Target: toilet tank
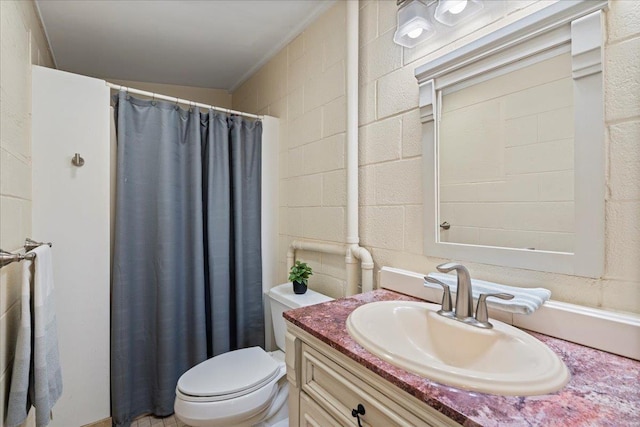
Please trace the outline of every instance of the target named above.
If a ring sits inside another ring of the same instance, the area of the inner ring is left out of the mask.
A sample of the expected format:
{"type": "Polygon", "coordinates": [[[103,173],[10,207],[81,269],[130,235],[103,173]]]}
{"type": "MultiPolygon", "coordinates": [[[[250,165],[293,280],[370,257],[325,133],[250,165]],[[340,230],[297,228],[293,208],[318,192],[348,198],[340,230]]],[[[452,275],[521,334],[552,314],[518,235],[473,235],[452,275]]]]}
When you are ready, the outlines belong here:
{"type": "Polygon", "coordinates": [[[285,350],[285,334],[286,332],[285,321],[282,315],[284,311],[334,300],[332,298],[309,289],[305,294],[295,294],[293,291],[293,286],[290,282],[271,288],[268,294],[269,296],[272,320],[277,347],[283,351],[285,350]]]}

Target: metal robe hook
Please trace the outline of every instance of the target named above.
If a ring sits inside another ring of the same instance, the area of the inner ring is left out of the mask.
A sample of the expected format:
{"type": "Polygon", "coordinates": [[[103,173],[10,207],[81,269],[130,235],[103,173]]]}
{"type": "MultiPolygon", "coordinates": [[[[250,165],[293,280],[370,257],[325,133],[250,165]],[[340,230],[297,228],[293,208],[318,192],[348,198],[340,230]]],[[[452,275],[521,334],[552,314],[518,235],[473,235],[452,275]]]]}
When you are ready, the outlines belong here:
{"type": "Polygon", "coordinates": [[[84,165],[85,161],[80,155],[79,153],[75,153],[71,161],[74,166],[81,167],[84,165]]]}

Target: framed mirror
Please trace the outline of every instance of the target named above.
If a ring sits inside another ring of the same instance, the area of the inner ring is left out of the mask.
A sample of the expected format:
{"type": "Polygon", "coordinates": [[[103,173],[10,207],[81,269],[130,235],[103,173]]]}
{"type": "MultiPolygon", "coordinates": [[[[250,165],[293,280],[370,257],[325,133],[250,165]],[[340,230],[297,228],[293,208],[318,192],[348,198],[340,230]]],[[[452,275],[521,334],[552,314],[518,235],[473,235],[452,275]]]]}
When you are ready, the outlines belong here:
{"type": "Polygon", "coordinates": [[[605,173],[602,65],[602,11],[607,1],[561,1],[553,4],[418,68],[416,74],[420,87],[420,102],[423,137],[425,182],[425,255],[590,277],[601,277],[604,266],[604,219],[605,173]]]}

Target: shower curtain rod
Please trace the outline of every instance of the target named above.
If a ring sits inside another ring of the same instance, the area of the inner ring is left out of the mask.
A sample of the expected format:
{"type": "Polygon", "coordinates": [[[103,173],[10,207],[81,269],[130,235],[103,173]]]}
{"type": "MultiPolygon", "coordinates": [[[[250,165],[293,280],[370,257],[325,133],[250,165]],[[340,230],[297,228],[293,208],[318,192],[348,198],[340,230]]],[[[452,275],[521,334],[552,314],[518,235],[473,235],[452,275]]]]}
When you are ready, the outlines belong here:
{"type": "Polygon", "coordinates": [[[231,114],[239,115],[260,120],[262,120],[264,116],[260,115],[256,115],[226,108],[213,106],[184,99],[155,93],[151,92],[115,84],[109,82],[105,82],[108,87],[117,90],[123,90],[129,93],[133,93],[150,97],[154,99],[160,99],[192,106],[224,112],[231,114]]]}

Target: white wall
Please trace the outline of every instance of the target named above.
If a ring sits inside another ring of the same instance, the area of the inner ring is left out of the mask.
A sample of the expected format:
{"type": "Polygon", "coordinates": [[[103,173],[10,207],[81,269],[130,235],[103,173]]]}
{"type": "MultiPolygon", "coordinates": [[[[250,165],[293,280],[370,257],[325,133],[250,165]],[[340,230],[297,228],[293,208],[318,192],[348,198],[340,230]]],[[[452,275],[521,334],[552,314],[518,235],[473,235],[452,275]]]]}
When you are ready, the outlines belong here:
{"type": "Polygon", "coordinates": [[[51,427],[81,426],[110,417],[110,145],[109,90],[104,81],[74,74],[41,67],[33,67],[33,125],[33,233],[41,240],[53,242],[55,297],[58,338],[63,385],[63,394],[55,406],[51,427]],[[78,167],[70,163],[74,153],[79,153],[85,160],[84,166],[78,167]]]}
{"type": "MultiPolygon", "coordinates": [[[[492,24],[478,20],[443,37],[438,36],[411,50],[392,43],[397,7],[395,1],[362,0],[360,4],[360,224],[361,244],[372,251],[377,268],[386,265],[422,272],[432,271],[443,260],[423,256],[422,147],[415,68],[542,6],[545,2],[513,1],[505,17],[492,24]]],[[[344,68],[334,69],[332,65],[345,63],[344,2],[338,2],[276,56],[233,94],[234,108],[264,112],[282,118],[281,159],[281,208],[280,277],[285,278],[286,249],[291,239],[298,237],[343,242],[345,238],[344,223],[344,68]]],[[[640,1],[612,0],[606,13],[605,80],[605,112],[607,131],[606,265],[603,277],[595,280],[581,277],[467,263],[475,277],[523,287],[544,286],[552,290],[554,299],[594,307],[640,313],[640,209],[640,63],[640,1]]],[[[310,285],[329,286],[330,295],[341,294],[344,274],[343,260],[314,257],[314,266],[319,272],[310,285]]]]}
{"type": "MultiPolygon", "coordinates": [[[[0,110],[0,248],[11,252],[21,248],[26,237],[39,238],[31,233],[31,101],[31,64],[54,66],[33,2],[2,0],[0,4],[0,110]]],[[[20,265],[15,263],[0,269],[0,425],[4,424],[20,308],[20,265]]]]}
{"type": "Polygon", "coordinates": [[[268,116],[263,118],[262,149],[262,158],[261,227],[262,275],[263,302],[265,310],[265,344],[268,350],[274,348],[273,328],[271,318],[270,301],[266,294],[273,287],[281,283],[278,279],[278,207],[277,202],[279,198],[278,168],[279,120],[268,116]]]}

